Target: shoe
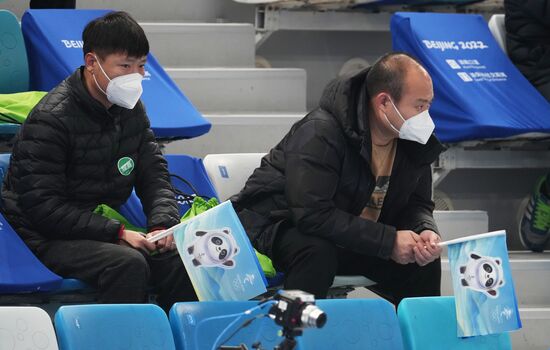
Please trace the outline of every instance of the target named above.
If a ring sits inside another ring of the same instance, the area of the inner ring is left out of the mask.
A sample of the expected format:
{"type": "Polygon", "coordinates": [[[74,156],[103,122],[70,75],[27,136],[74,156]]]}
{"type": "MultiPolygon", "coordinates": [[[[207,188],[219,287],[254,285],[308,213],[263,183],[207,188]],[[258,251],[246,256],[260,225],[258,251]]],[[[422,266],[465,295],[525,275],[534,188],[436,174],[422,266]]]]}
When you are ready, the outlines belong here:
{"type": "Polygon", "coordinates": [[[520,223],[520,240],[524,247],[536,252],[542,252],[550,238],[550,199],[546,195],[542,193],[541,189],[547,177],[543,176],[538,181],[535,190],[528,203],[520,223]]]}

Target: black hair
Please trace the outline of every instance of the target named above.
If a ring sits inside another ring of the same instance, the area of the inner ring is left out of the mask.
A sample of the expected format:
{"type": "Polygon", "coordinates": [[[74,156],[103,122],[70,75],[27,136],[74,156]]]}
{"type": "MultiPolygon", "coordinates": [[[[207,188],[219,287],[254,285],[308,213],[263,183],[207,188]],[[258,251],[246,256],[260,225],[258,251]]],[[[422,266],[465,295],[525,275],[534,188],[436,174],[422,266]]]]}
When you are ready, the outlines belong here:
{"type": "Polygon", "coordinates": [[[371,96],[375,96],[381,92],[385,92],[393,97],[395,104],[399,102],[402,96],[405,77],[410,66],[410,60],[416,63],[423,68],[422,64],[415,57],[403,52],[392,52],[384,55],[378,59],[370,69],[367,75],[366,80],[368,94],[371,96]]]}
{"type": "Polygon", "coordinates": [[[149,43],[143,30],[135,20],[128,14],[128,13],[121,11],[109,13],[88,23],[85,28],[82,35],[84,56],[90,52],[96,52],[102,59],[108,55],[117,53],[126,54],[130,57],[135,57],[137,58],[145,56],[149,53],[149,43]]]}

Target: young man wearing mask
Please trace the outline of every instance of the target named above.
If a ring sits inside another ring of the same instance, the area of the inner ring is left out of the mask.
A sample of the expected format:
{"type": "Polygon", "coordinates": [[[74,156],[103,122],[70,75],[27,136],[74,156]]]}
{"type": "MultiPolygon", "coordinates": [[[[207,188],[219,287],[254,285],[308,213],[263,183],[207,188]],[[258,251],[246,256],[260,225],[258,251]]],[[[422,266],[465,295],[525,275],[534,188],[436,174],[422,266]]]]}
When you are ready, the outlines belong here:
{"type": "Polygon", "coordinates": [[[285,288],[304,290],[324,299],[335,275],[363,275],[378,283],[371,289],[396,304],[404,297],[439,295],[441,275],[439,237],[433,218],[434,204],[431,199],[432,183],[430,165],[444,148],[432,133],[435,128],[428,111],[433,98],[433,88],[430,76],[422,66],[406,54],[392,53],[381,58],[371,67],[355,75],[336,79],[327,86],[319,107],[295,124],[279,144],[272,149],[249,179],[241,192],[231,198],[256,249],[272,258],[275,268],[285,273],[285,288]]]}
{"type": "Polygon", "coordinates": [[[114,12],[90,22],[83,31],[84,65],[47,94],[33,110],[23,125],[13,148],[9,169],[2,187],[3,214],[25,242],[43,263],[54,272],[65,278],[76,278],[98,288],[100,303],[140,303],[146,301],[147,291],[151,286],[158,295],[158,304],[167,311],[175,301],[197,300],[192,286],[170,236],[153,245],[138,232],[128,230],[118,221],[103,217],[93,212],[98,205],[104,204],[117,209],[126,201],[134,187],[143,204],[150,236],[179,222],[178,208],[170,182],[167,165],[156,142],[143,106],[139,99],[142,92],[141,84],[149,45],[142,28],[125,12],[114,12]],[[155,249],[160,254],[150,255],[155,249]]]}

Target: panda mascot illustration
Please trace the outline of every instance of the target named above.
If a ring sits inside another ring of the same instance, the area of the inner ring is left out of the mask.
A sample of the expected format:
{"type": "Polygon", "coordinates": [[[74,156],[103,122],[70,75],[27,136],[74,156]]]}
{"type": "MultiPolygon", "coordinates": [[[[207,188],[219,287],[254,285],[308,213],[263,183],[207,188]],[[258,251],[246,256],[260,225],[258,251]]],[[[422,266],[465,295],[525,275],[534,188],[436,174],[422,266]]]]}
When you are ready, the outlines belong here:
{"type": "Polygon", "coordinates": [[[498,289],[505,284],[503,270],[500,258],[481,256],[472,252],[466,265],[459,268],[462,286],[485,294],[492,298],[498,298],[498,289]]]}
{"type": "Polygon", "coordinates": [[[211,230],[198,230],[194,232],[195,240],[187,248],[187,252],[193,257],[192,262],[194,266],[209,267],[219,267],[227,269],[235,268],[235,262],[233,258],[240,250],[229,228],[225,227],[226,228],[211,230]]]}

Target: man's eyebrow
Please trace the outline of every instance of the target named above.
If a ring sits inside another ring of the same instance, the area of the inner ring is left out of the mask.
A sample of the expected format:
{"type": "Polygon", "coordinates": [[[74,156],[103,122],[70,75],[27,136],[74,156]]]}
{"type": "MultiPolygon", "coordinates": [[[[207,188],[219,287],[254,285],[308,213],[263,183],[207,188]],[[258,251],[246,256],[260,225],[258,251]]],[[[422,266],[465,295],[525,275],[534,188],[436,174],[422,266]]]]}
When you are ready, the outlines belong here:
{"type": "Polygon", "coordinates": [[[129,62],[133,62],[131,63],[138,61],[142,63],[148,62],[147,61],[147,57],[139,58],[140,59],[133,57],[127,57],[125,60],[129,62]]]}
{"type": "Polygon", "coordinates": [[[434,98],[433,98],[430,100],[425,99],[421,98],[420,98],[416,100],[418,102],[430,104],[432,104],[434,100],[434,98]]]}

